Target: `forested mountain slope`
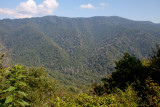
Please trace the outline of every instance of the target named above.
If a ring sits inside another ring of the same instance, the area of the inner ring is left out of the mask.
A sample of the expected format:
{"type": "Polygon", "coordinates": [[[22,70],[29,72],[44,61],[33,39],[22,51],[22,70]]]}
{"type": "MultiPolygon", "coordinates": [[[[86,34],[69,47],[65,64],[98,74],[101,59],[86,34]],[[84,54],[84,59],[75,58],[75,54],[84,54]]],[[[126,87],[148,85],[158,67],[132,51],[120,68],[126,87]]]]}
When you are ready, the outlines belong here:
{"type": "Polygon", "coordinates": [[[151,51],[151,48],[155,46],[156,43],[160,44],[160,25],[151,22],[143,21],[134,21],[115,16],[109,17],[102,17],[80,18],[72,18],[52,16],[47,16],[39,18],[19,19],[9,20],[11,19],[5,19],[0,21],[0,37],[1,43],[9,52],[7,53],[9,58],[11,59],[13,63],[18,63],[23,64],[29,66],[43,66],[47,68],[50,75],[59,80],[65,84],[70,85],[82,85],[96,81],[97,79],[105,76],[113,71],[114,65],[114,61],[118,59],[123,56],[124,52],[127,52],[140,58],[146,57],[151,51]]]}

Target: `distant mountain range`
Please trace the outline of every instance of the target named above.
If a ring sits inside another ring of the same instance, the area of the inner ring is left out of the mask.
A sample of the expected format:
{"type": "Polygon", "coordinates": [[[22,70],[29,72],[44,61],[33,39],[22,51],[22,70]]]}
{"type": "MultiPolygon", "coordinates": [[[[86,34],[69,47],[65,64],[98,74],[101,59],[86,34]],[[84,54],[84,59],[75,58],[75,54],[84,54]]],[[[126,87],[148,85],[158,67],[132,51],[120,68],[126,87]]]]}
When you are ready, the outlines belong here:
{"type": "Polygon", "coordinates": [[[114,70],[114,62],[123,56],[124,52],[127,52],[140,58],[144,58],[151,53],[151,48],[160,43],[160,24],[156,24],[151,22],[145,21],[135,21],[115,16],[107,17],[100,17],[100,16],[88,18],[72,18],[52,16],[47,16],[39,18],[17,19],[12,20],[8,19],[0,20],[0,47],[4,48],[8,51],[7,53],[12,63],[16,63],[23,64],[29,66],[43,66],[47,68],[47,72],[53,77],[57,79],[62,83],[68,85],[73,85],[79,87],[85,84],[97,81],[99,78],[104,77],[114,70]]]}

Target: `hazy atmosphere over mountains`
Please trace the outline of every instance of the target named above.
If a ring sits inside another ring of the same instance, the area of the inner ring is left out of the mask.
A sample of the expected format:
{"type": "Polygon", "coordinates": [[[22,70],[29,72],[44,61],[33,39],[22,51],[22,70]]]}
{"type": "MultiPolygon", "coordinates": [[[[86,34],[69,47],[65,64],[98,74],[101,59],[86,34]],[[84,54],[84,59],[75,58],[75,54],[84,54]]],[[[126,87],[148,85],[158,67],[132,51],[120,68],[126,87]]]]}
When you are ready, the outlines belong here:
{"type": "Polygon", "coordinates": [[[1,45],[8,51],[7,55],[12,62],[13,63],[18,63],[23,64],[29,66],[42,66],[46,67],[50,75],[67,85],[71,84],[75,84],[79,83],[84,84],[96,81],[100,78],[107,76],[113,70],[114,66],[114,61],[118,59],[123,56],[124,52],[128,52],[131,54],[141,58],[147,57],[151,52],[151,48],[160,43],[160,25],[151,22],[145,21],[136,21],[130,20],[123,18],[114,16],[108,17],[103,17],[79,18],[72,18],[52,16],[47,16],[39,18],[17,19],[14,20],[6,19],[0,21],[0,35],[1,45]]]}

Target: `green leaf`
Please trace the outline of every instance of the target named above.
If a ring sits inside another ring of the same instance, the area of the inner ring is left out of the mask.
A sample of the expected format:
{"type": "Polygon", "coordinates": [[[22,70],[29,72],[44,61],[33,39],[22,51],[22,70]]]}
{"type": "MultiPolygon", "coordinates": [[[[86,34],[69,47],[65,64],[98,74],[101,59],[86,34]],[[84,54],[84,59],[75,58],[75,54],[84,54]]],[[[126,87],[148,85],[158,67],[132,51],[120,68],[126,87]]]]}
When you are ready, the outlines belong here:
{"type": "Polygon", "coordinates": [[[23,100],[23,104],[28,105],[30,105],[28,102],[24,101],[23,100]]]}
{"type": "Polygon", "coordinates": [[[11,81],[15,81],[17,79],[13,78],[8,79],[11,81]]]}
{"type": "Polygon", "coordinates": [[[16,89],[15,87],[11,86],[7,89],[2,91],[3,93],[6,92],[10,92],[16,89]]]}
{"type": "Polygon", "coordinates": [[[26,86],[26,83],[22,82],[19,82],[18,85],[25,86],[26,86]]]}
{"type": "Polygon", "coordinates": [[[19,92],[17,93],[26,97],[27,95],[27,93],[21,91],[17,91],[19,92]]]}
{"type": "Polygon", "coordinates": [[[25,78],[27,76],[21,75],[17,77],[21,78],[25,78]]]}
{"type": "Polygon", "coordinates": [[[8,91],[9,90],[4,90],[0,91],[0,93],[4,93],[8,91]]]}
{"type": "Polygon", "coordinates": [[[7,84],[8,84],[12,83],[9,81],[4,82],[7,84]]]}
{"type": "Polygon", "coordinates": [[[16,100],[16,102],[20,104],[22,106],[31,105],[27,102],[22,100],[20,101],[21,100],[16,100]]]}
{"type": "Polygon", "coordinates": [[[9,92],[10,92],[16,89],[15,87],[11,86],[7,89],[9,92]]]}
{"type": "Polygon", "coordinates": [[[18,77],[15,78],[19,80],[26,77],[26,76],[20,74],[18,77]]]}
{"type": "Polygon", "coordinates": [[[7,96],[6,101],[5,99],[5,104],[8,103],[12,102],[13,101],[13,97],[11,96],[7,96]]]}

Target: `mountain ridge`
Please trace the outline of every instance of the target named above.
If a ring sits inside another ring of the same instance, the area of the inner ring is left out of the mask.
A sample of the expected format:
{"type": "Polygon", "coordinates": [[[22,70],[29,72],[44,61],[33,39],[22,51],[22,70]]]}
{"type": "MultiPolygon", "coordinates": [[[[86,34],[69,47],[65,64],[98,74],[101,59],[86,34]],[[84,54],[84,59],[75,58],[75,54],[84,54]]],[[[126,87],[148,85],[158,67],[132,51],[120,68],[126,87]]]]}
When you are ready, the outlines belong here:
{"type": "Polygon", "coordinates": [[[71,18],[52,16],[44,16],[46,17],[19,19],[8,19],[0,20],[0,38],[3,43],[8,50],[10,50],[9,55],[10,59],[15,63],[20,63],[29,66],[44,66],[47,68],[47,72],[53,77],[68,85],[72,84],[76,85],[79,84],[84,85],[85,83],[89,83],[94,82],[100,78],[106,76],[114,70],[114,61],[118,59],[123,56],[124,52],[128,52],[140,58],[145,58],[151,52],[151,48],[155,46],[156,43],[160,44],[160,28],[159,24],[143,21],[134,21],[127,19],[115,16],[109,17],[99,16],[88,18],[71,18]]]}
{"type": "Polygon", "coordinates": [[[157,23],[150,21],[136,20],[131,19],[123,17],[117,16],[98,16],[84,17],[74,17],[60,16],[52,15],[48,15],[46,16],[38,17],[24,18],[14,19],[8,18],[0,19],[0,21],[7,20],[21,20],[26,19],[24,20],[29,19],[34,19],[48,17],[54,17],[63,18],[76,19],[83,19],[94,18],[98,17],[103,18],[119,18],[131,21],[138,22],[144,22],[152,24],[150,23],[155,24],[156,24],[160,25],[160,23],[157,23]]]}

